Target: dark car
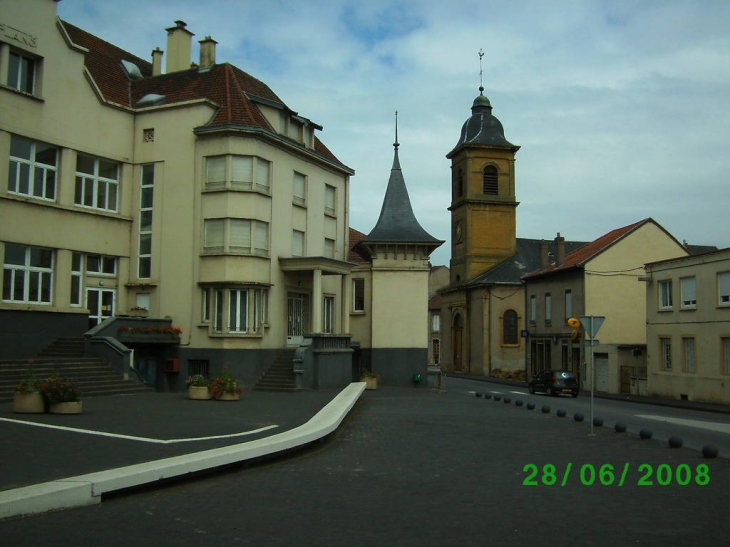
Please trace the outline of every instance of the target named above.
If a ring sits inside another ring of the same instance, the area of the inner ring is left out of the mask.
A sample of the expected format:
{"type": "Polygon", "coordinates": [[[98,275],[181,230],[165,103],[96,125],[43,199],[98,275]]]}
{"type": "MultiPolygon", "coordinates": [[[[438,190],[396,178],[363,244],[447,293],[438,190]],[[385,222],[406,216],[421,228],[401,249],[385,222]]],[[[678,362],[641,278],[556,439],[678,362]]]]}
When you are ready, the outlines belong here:
{"type": "Polygon", "coordinates": [[[533,377],[529,383],[529,391],[532,395],[537,391],[544,392],[552,396],[560,394],[569,394],[573,397],[577,397],[579,388],[575,375],[572,372],[564,370],[543,370],[533,377]]]}

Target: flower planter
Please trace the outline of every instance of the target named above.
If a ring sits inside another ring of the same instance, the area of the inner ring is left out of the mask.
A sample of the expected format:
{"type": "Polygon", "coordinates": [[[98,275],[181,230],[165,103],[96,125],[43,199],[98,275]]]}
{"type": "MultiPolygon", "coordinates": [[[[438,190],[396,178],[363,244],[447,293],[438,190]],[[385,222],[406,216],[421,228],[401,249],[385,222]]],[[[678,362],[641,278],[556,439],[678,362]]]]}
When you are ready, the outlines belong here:
{"type": "Polygon", "coordinates": [[[82,411],[82,401],[69,401],[71,402],[50,403],[49,408],[49,412],[53,414],[80,414],[82,411]]]}
{"type": "Polygon", "coordinates": [[[216,400],[223,401],[236,401],[240,400],[240,394],[238,393],[224,393],[216,397],[216,400]]]}
{"type": "Polygon", "coordinates": [[[364,377],[360,380],[366,383],[366,389],[369,390],[376,390],[378,382],[377,378],[371,377],[364,377]]]}
{"type": "Polygon", "coordinates": [[[189,399],[198,400],[208,400],[212,399],[212,395],[209,390],[207,386],[189,386],[188,397],[189,399]]]}
{"type": "Polygon", "coordinates": [[[13,412],[20,413],[45,413],[45,403],[40,392],[37,391],[28,393],[18,392],[14,392],[13,412]]]}

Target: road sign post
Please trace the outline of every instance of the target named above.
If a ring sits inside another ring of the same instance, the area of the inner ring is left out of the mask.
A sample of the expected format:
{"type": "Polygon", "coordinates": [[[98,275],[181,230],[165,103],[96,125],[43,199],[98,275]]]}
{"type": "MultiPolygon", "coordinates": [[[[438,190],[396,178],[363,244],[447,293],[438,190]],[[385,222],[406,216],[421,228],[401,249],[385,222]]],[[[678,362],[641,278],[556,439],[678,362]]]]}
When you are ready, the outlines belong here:
{"type": "Polygon", "coordinates": [[[605,316],[581,316],[580,321],[590,342],[591,391],[590,406],[590,436],[594,436],[594,398],[595,376],[594,345],[594,339],[600,328],[605,320],[605,316]]]}

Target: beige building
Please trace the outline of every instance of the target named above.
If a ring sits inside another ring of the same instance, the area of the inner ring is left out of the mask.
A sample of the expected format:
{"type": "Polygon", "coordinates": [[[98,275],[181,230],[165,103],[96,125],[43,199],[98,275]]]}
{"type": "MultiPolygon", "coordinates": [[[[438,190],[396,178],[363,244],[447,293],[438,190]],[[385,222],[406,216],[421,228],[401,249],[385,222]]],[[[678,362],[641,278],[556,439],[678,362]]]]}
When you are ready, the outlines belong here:
{"type": "Polygon", "coordinates": [[[152,52],[152,62],[136,57],[58,18],[53,0],[30,0],[23,2],[4,1],[0,13],[0,213],[0,254],[3,258],[0,349],[4,356],[27,357],[59,335],[77,335],[111,317],[145,313],[151,318],[170,318],[173,326],[182,329],[179,346],[169,349],[184,361],[203,361],[214,371],[225,363],[237,367],[248,383],[256,379],[281,349],[299,344],[306,333],[349,333],[350,301],[348,214],[349,186],[353,170],[340,162],[319,139],[320,126],[288,107],[268,86],[232,65],[216,62],[216,42],[208,37],[201,41],[200,63],[191,64],[192,33],[181,20],[167,30],[166,71],[162,70],[163,51],[152,52]]]}
{"type": "Polygon", "coordinates": [[[730,248],[718,251],[646,264],[647,354],[647,377],[649,394],[667,398],[730,404],[730,248]]]}
{"type": "Polygon", "coordinates": [[[612,231],[572,252],[565,253],[563,237],[556,238],[557,255],[554,262],[549,261],[547,246],[543,246],[543,267],[525,277],[526,312],[529,324],[528,374],[533,374],[549,368],[570,370],[578,375],[583,388],[591,388],[589,347],[580,332],[568,325],[568,318],[583,316],[604,316],[605,320],[596,336],[598,342],[592,347],[596,373],[595,390],[613,393],[630,392],[639,389],[636,378],[645,378],[646,358],[646,315],[644,307],[645,289],[642,280],[645,262],[687,256],[687,250],[654,220],[649,218],[612,231]]]}

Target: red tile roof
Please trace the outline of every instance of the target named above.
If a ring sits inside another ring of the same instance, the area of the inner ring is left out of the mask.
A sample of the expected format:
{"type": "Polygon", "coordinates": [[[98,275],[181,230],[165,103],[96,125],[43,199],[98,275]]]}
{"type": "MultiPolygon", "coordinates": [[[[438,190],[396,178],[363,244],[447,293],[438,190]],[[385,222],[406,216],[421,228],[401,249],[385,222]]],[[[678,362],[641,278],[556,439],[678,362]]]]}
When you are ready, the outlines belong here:
{"type": "Polygon", "coordinates": [[[652,218],[648,218],[635,223],[612,231],[566,255],[564,263],[559,266],[552,264],[547,268],[534,271],[523,278],[527,278],[564,271],[570,269],[583,267],[585,263],[640,227],[648,223],[655,223],[652,218]]]}
{"type": "MultiPolygon", "coordinates": [[[[127,52],[67,22],[61,21],[72,42],[89,50],[85,59],[85,65],[106,101],[132,108],[137,107],[140,99],[149,94],[165,95],[165,104],[173,104],[188,101],[206,99],[220,107],[213,118],[206,124],[205,128],[227,127],[246,128],[264,131],[302,147],[299,143],[275,132],[256,103],[257,98],[275,105],[285,111],[294,113],[266,84],[229,63],[218,64],[206,69],[192,68],[188,70],[153,76],[151,63],[127,52]],[[141,71],[144,78],[130,82],[121,64],[122,59],[134,63],[141,71]]],[[[330,161],[345,167],[327,147],[315,135],[314,152],[330,161]]]]}
{"type": "Polygon", "coordinates": [[[352,228],[349,228],[349,261],[352,262],[361,263],[368,262],[359,254],[353,250],[359,241],[365,238],[367,235],[352,228]]]}

